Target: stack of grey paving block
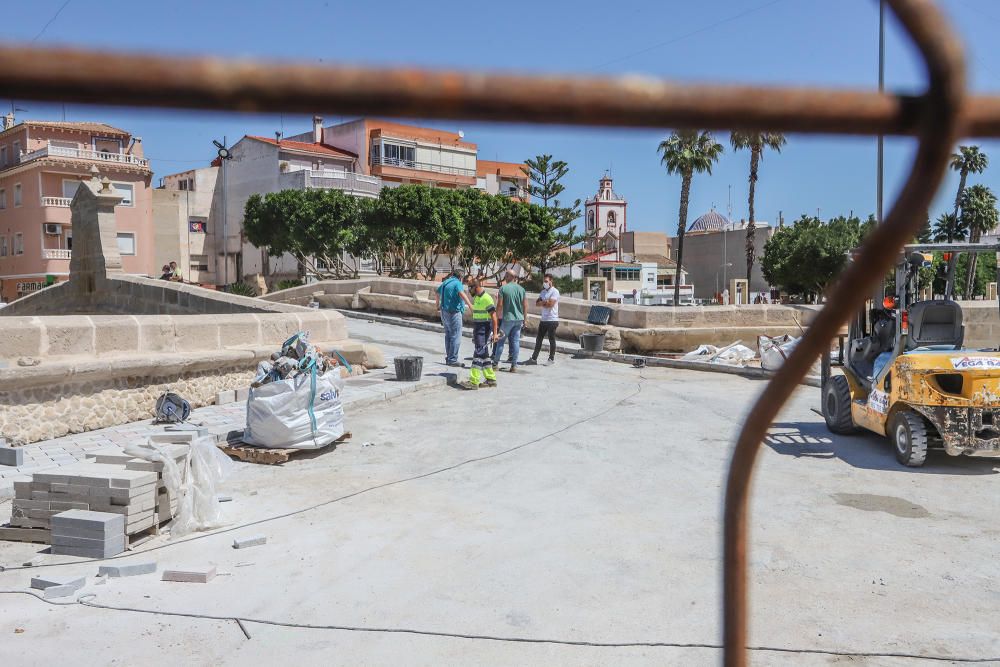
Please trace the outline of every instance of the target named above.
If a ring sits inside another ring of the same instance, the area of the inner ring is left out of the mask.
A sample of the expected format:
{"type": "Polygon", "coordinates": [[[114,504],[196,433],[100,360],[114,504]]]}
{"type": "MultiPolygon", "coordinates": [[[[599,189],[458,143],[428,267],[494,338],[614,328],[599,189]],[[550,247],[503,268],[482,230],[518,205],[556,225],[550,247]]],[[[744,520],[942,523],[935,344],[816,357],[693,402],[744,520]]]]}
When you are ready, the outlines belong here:
{"type": "Polygon", "coordinates": [[[24,453],[23,449],[19,448],[10,447],[7,443],[6,439],[0,437],[0,465],[17,467],[24,465],[24,453]]]}
{"type": "Polygon", "coordinates": [[[83,510],[71,510],[54,515],[51,519],[51,537],[52,541],[51,552],[58,555],[66,555],[91,558],[106,558],[117,555],[125,551],[126,543],[125,525],[126,517],[121,514],[83,510]]]}
{"type": "Polygon", "coordinates": [[[133,534],[151,527],[156,523],[158,476],[156,472],[129,469],[125,466],[85,462],[62,467],[51,472],[35,473],[31,482],[16,482],[10,524],[11,528],[0,528],[0,539],[52,542],[42,537],[50,531],[52,517],[69,510],[88,510],[119,515],[123,517],[122,535],[133,534]]]}
{"type": "MultiPolygon", "coordinates": [[[[87,456],[100,464],[124,465],[127,470],[133,470],[149,472],[155,472],[157,476],[156,510],[157,514],[157,523],[161,523],[170,519],[176,515],[178,507],[178,499],[170,494],[162,478],[163,462],[155,462],[133,457],[117,449],[91,451],[87,456]]],[[[150,440],[157,444],[159,448],[177,463],[183,473],[184,466],[190,449],[189,445],[177,443],[181,440],[196,437],[192,434],[172,434],[151,436],[150,440]]]]}

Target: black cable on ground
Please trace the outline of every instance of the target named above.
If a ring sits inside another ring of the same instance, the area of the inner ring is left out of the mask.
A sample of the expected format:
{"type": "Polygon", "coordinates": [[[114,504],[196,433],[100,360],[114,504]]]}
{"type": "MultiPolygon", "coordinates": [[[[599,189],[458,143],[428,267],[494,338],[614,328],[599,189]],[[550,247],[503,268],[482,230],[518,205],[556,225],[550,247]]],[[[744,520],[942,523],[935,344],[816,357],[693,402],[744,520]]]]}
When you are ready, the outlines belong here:
{"type": "Polygon", "coordinates": [[[228,533],[250,527],[291,517],[311,511],[377,490],[430,477],[474,463],[497,458],[537,443],[600,417],[618,408],[642,392],[642,383],[638,382],[636,391],[621,399],[609,407],[536,438],[512,447],[490,454],[465,460],[458,463],[413,476],[371,486],[297,510],[194,536],[187,539],[168,542],[152,547],[103,558],[47,563],[25,566],[0,567],[0,575],[5,571],[32,570],[69,565],[111,561],[149,553],[175,546],[228,533]]]}
{"type": "MultiPolygon", "coordinates": [[[[78,604],[86,607],[112,611],[236,623],[243,634],[250,640],[250,634],[246,628],[246,623],[298,629],[388,634],[403,634],[465,640],[554,645],[597,648],[688,648],[721,650],[723,645],[715,643],[655,641],[603,642],[549,638],[519,637],[450,632],[398,627],[374,627],[325,624],[308,624],[233,616],[167,611],[107,605],[93,602],[94,593],[82,595],[74,602],[56,602],[29,591],[0,590],[0,594],[26,595],[55,606],[73,606],[78,604]]],[[[973,664],[1000,662],[1000,657],[983,658],[899,652],[855,651],[767,646],[747,646],[749,651],[865,658],[892,658],[973,664]]]]}

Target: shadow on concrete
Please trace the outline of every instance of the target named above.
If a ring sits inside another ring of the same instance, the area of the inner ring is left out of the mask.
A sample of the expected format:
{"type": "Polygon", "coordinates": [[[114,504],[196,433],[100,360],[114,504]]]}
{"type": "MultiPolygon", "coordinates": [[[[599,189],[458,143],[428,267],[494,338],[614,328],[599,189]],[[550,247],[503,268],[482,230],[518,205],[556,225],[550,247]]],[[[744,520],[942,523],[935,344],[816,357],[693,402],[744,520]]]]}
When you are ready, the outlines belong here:
{"type": "Polygon", "coordinates": [[[990,475],[1000,473],[1000,459],[978,458],[964,456],[952,457],[941,451],[932,451],[923,467],[905,467],[896,460],[891,443],[885,438],[869,432],[860,432],[855,435],[837,435],[830,432],[823,423],[788,422],[773,424],[763,443],[776,453],[797,458],[824,459],[839,459],[856,468],[906,473],[958,475],[990,475]]]}

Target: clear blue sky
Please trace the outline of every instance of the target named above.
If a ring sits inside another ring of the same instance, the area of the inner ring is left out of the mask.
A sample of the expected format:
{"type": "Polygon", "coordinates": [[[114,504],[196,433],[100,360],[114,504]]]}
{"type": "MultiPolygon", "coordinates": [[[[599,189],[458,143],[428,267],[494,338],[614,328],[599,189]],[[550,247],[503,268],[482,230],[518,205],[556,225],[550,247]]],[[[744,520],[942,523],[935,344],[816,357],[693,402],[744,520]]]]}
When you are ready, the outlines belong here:
{"type": "MultiPolygon", "coordinates": [[[[65,0],[4,0],[0,40],[28,42],[55,16],[36,43],[185,54],[195,53],[367,64],[402,64],[446,68],[601,74],[639,73],[683,81],[800,84],[875,88],[877,83],[877,1],[871,0],[726,0],[506,2],[502,3],[297,0],[279,3],[264,0],[143,2],[71,0],[56,17],[65,0]]],[[[679,178],[668,176],[659,163],[655,146],[670,131],[631,131],[433,121],[433,125],[466,132],[467,139],[479,144],[481,158],[515,161],[546,152],[570,163],[566,198],[591,196],[603,171],[612,168],[616,190],[628,199],[630,229],[674,231],[677,220],[679,178]]],[[[766,154],[757,191],[757,218],[773,222],[781,209],[787,221],[820,208],[821,216],[875,212],[875,139],[791,135],[782,154],[766,154]]],[[[157,177],[201,165],[215,155],[211,140],[226,135],[232,141],[246,134],[271,135],[283,126],[286,135],[308,130],[310,117],[102,108],[71,104],[66,107],[67,120],[102,120],[141,136],[157,177]]],[[[965,41],[972,89],[983,92],[1000,90],[1000,3],[993,0],[942,0],[942,6],[965,41]]],[[[726,135],[718,136],[728,149],[711,176],[695,177],[689,221],[714,205],[724,213],[731,184],[734,219],[746,216],[748,154],[731,152],[726,135]]],[[[916,91],[923,80],[919,64],[894,21],[888,23],[886,88],[916,91]]],[[[903,139],[886,141],[886,209],[908,168],[913,142],[903,139]]],[[[62,106],[17,99],[21,118],[59,119],[62,106]]],[[[997,165],[973,180],[1000,190],[1000,142],[979,142],[997,165]]],[[[932,218],[948,207],[958,181],[950,175],[932,210],[932,218]]],[[[330,123],[340,118],[335,110],[317,109],[330,123]]]]}

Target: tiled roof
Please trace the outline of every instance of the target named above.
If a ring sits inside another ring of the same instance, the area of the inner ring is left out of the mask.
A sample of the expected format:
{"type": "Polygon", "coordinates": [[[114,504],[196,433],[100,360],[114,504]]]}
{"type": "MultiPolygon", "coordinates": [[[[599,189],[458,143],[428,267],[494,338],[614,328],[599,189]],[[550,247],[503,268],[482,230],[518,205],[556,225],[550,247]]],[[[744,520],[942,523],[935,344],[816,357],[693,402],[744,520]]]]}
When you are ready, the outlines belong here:
{"type": "Polygon", "coordinates": [[[47,127],[59,129],[60,128],[94,132],[99,132],[107,134],[129,135],[129,132],[109,125],[104,123],[92,122],[50,121],[25,121],[24,125],[47,127]]]}
{"type": "Polygon", "coordinates": [[[672,268],[676,267],[676,261],[661,254],[633,254],[635,262],[656,263],[658,267],[667,267],[672,268]]]}
{"type": "Polygon", "coordinates": [[[247,138],[278,146],[283,149],[305,152],[322,155],[326,155],[338,157],[357,158],[356,154],[327,144],[302,142],[289,140],[281,140],[280,144],[276,139],[257,136],[247,135],[247,138]]]}

